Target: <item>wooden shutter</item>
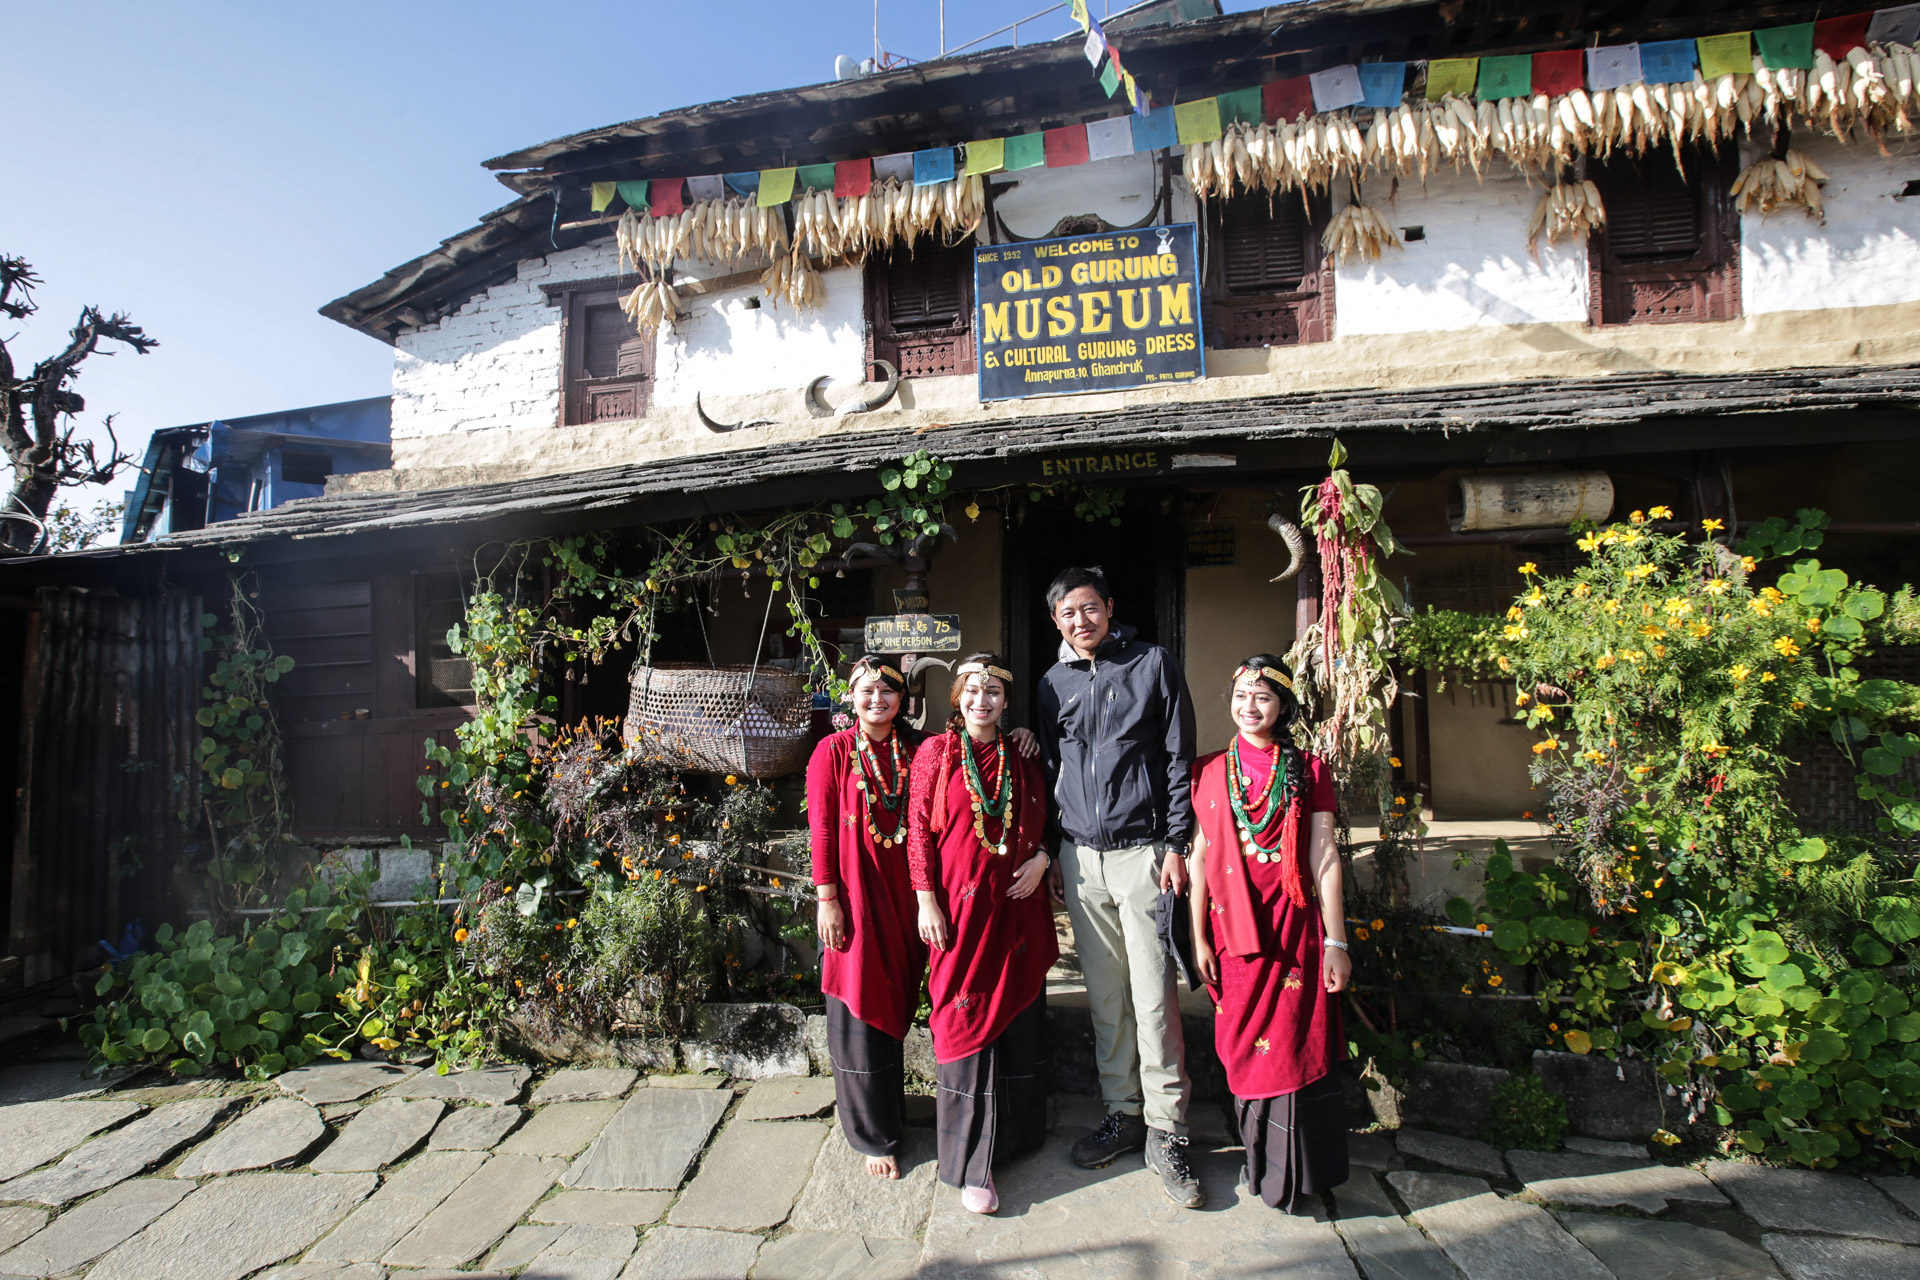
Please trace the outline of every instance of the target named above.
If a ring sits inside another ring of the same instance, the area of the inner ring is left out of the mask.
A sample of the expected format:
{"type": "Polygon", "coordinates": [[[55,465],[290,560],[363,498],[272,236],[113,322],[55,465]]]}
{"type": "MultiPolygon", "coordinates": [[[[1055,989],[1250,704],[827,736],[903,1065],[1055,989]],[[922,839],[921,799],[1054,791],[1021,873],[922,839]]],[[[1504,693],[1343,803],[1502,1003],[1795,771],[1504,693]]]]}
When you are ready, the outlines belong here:
{"type": "Polygon", "coordinates": [[[1306,205],[1294,194],[1270,199],[1264,194],[1250,194],[1212,203],[1207,344],[1215,348],[1262,348],[1328,340],[1331,332],[1333,272],[1320,247],[1319,237],[1327,219],[1327,202],[1321,197],[1306,205]]]}
{"type": "Polygon", "coordinates": [[[1589,165],[1589,175],[1600,191],[1608,220],[1590,241],[1590,307],[1595,324],[1679,322],[1731,318],[1738,314],[1738,219],[1727,192],[1733,155],[1692,147],[1684,153],[1684,172],[1667,151],[1589,165]]]}
{"type": "Polygon", "coordinates": [[[619,299],[639,281],[631,277],[620,280],[602,279],[546,286],[547,299],[561,308],[563,325],[562,425],[573,425],[644,417],[650,403],[656,336],[640,333],[620,309],[619,299]]]}
{"type": "Polygon", "coordinates": [[[899,248],[884,258],[871,260],[867,274],[868,313],[870,318],[872,356],[891,361],[905,378],[969,374],[975,370],[971,241],[952,247],[921,241],[912,252],[899,248]]]}

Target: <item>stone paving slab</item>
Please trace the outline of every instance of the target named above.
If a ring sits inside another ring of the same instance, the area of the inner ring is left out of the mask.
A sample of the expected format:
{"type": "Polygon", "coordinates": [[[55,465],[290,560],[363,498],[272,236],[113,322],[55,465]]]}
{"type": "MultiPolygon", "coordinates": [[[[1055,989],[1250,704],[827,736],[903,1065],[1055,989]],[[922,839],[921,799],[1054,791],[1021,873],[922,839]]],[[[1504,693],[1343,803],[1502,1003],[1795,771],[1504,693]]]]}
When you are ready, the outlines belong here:
{"type": "Polygon", "coordinates": [[[563,1161],[523,1155],[494,1155],[383,1257],[388,1266],[457,1267],[478,1256],[502,1236],[545,1194],[566,1166],[563,1161]]]}
{"type": "Polygon", "coordinates": [[[27,1063],[0,1068],[0,1107],[40,1101],[84,1099],[95,1096],[131,1074],[128,1069],[111,1070],[104,1075],[95,1075],[85,1059],[27,1063]]]}
{"type": "Polygon", "coordinates": [[[519,1124],[526,1114],[522,1108],[512,1105],[482,1106],[458,1107],[450,1111],[436,1127],[428,1142],[428,1150],[459,1150],[482,1151],[492,1150],[519,1124]]]}
{"type": "Polygon", "coordinates": [[[648,1077],[645,1083],[648,1087],[657,1088],[694,1090],[718,1089],[730,1082],[724,1075],[709,1073],[700,1074],[678,1074],[656,1075],[648,1077]]]}
{"type": "Polygon", "coordinates": [[[1454,1280],[1454,1270],[1439,1247],[1403,1218],[1375,1177],[1364,1170],[1355,1170],[1349,1180],[1333,1190],[1338,1216],[1336,1227],[1368,1280],[1454,1280]]]}
{"type": "Polygon", "coordinates": [[[126,1240],[179,1203],[195,1189],[184,1182],[157,1178],[128,1180],[68,1212],[31,1239],[0,1256],[0,1273],[39,1277],[61,1275],[86,1264],[126,1240]]]}
{"type": "Polygon", "coordinates": [[[744,1231],[766,1231],[787,1220],[811,1173],[828,1128],[824,1123],[802,1121],[776,1122],[736,1120],[730,1122],[704,1156],[699,1173],[671,1211],[668,1219],[673,1225],[744,1231]]]}
{"type": "Polygon", "coordinates": [[[1920,1216],[1920,1177],[1906,1176],[1875,1176],[1869,1180],[1884,1193],[1915,1215],[1920,1216]]]}
{"type": "Polygon", "coordinates": [[[314,1105],[334,1104],[351,1102],[377,1090],[406,1081],[419,1073],[420,1068],[380,1062],[327,1060],[310,1064],[282,1074],[274,1082],[284,1091],[314,1105]]]}
{"type": "Polygon", "coordinates": [[[1767,1234],[1761,1241],[1790,1280],[1911,1280],[1920,1273],[1920,1248],[1873,1240],[1767,1234]]]}
{"type": "Polygon", "coordinates": [[[579,1190],[675,1190],[732,1101],[731,1092],[668,1089],[636,1091],[564,1177],[564,1185],[579,1190]]]}
{"type": "Polygon", "coordinates": [[[756,1082],[743,1102],[736,1118],[744,1120],[772,1120],[820,1117],[833,1108],[836,1098],[834,1081],[829,1077],[776,1077],[756,1082]]]}
{"type": "Polygon", "coordinates": [[[1613,1274],[1540,1207],[1494,1195],[1480,1179],[1406,1171],[1388,1174],[1388,1180],[1413,1210],[1413,1221],[1435,1240],[1468,1280],[1614,1280],[1613,1274]]]}
{"type": "Polygon", "coordinates": [[[1421,1159],[1453,1169],[1497,1179],[1508,1177],[1506,1164],[1498,1150],[1486,1143],[1453,1135],[1412,1128],[1399,1130],[1396,1145],[1401,1156],[1421,1159]]]}
{"type": "Polygon", "coordinates": [[[1777,1168],[1730,1161],[1712,1161],[1705,1166],[1708,1176],[1734,1199],[1740,1209],[1762,1227],[1774,1230],[1810,1232],[1920,1244],[1920,1222],[1904,1216],[1876,1187],[1858,1178],[1814,1170],[1777,1168]]]}
{"type": "Polygon", "coordinates": [[[534,1260],[522,1275],[522,1280],[616,1280],[637,1245],[637,1234],[631,1226],[572,1225],[534,1260]]]}
{"type": "Polygon", "coordinates": [[[892,1180],[876,1178],[866,1172],[865,1157],[851,1148],[840,1125],[835,1124],[822,1144],[811,1175],[790,1220],[796,1230],[859,1238],[916,1240],[929,1215],[937,1176],[935,1135],[928,1130],[908,1129],[900,1159],[901,1177],[892,1180]]]}
{"type": "Polygon", "coordinates": [[[561,1157],[571,1159],[586,1149],[620,1110],[622,1103],[613,1100],[552,1103],[534,1112],[531,1119],[499,1147],[500,1152],[561,1157]]]}
{"type": "Polygon", "coordinates": [[[0,1180],[9,1179],[58,1158],[90,1136],[135,1117],[145,1109],[141,1104],[118,1100],[91,1101],[48,1101],[28,1102],[0,1108],[0,1180]]]}
{"type": "Polygon", "coordinates": [[[536,1106],[557,1102],[614,1099],[623,1097],[634,1085],[639,1073],[632,1068],[569,1068],[558,1072],[540,1085],[530,1101],[536,1106]]]}
{"type": "Polygon", "coordinates": [[[919,1249],[913,1241],[893,1239],[864,1239],[860,1236],[798,1231],[766,1244],[761,1250],[753,1270],[754,1280],[914,1280],[919,1249]]]}
{"type": "Polygon", "coordinates": [[[1587,1155],[1604,1156],[1625,1159],[1636,1159],[1644,1161],[1649,1158],[1649,1151],[1645,1144],[1641,1143],[1590,1138],[1569,1134],[1562,1141],[1566,1151],[1587,1155]]]}
{"type": "Polygon", "coordinates": [[[270,1099],[242,1115],[188,1155],[176,1166],[174,1177],[188,1179],[272,1167],[299,1159],[328,1133],[319,1113],[310,1105],[296,1098],[285,1097],[270,1099]]]}
{"type": "Polygon", "coordinates": [[[673,1200],[673,1193],[660,1191],[636,1192],[584,1191],[564,1191],[540,1203],[529,1216],[529,1222],[540,1224],[601,1224],[637,1227],[649,1225],[659,1220],[673,1200]]]}
{"type": "Polygon", "coordinates": [[[1405,1164],[1396,1150],[1391,1135],[1378,1133],[1350,1133],[1347,1138],[1349,1164],[1380,1170],[1392,1170],[1404,1168],[1405,1164]]]}
{"type": "Polygon", "coordinates": [[[1617,1276],[1638,1280],[1779,1280],[1780,1274],[1766,1252],[1729,1234],[1684,1223],[1654,1222],[1608,1215],[1568,1213],[1561,1215],[1562,1225],[1617,1276]]]}
{"type": "MultiPolygon", "coordinates": [[[[523,1225],[514,1227],[486,1260],[485,1266],[489,1269],[503,1272],[516,1270],[527,1265],[566,1233],[567,1225],[523,1225]]],[[[412,1273],[402,1273],[411,1279],[412,1273]]]]}
{"type": "Polygon", "coordinates": [[[303,1173],[256,1173],[218,1179],[201,1187],[140,1232],[111,1250],[90,1272],[90,1280],[234,1280],[303,1251],[373,1191],[378,1178],[373,1174],[314,1175],[303,1173]]]}
{"type": "Polygon", "coordinates": [[[732,1232],[665,1226],[650,1231],[620,1276],[626,1280],[744,1280],[762,1243],[758,1237],[732,1232]]]}
{"type": "MultiPolygon", "coordinates": [[[[260,1275],[259,1280],[387,1280],[387,1273],[384,1267],[373,1264],[359,1263],[355,1264],[337,1263],[303,1262],[275,1268],[260,1275]]],[[[416,1278],[420,1273],[412,1273],[416,1278]]]]}
{"type": "Polygon", "coordinates": [[[423,1072],[388,1091],[387,1097],[406,1099],[439,1099],[451,1101],[472,1101],[496,1105],[517,1102],[532,1074],[528,1068],[502,1065],[438,1074],[423,1072]]]}
{"type": "Polygon", "coordinates": [[[427,1152],[390,1174],[374,1196],[356,1208],[306,1255],[309,1260],[345,1263],[376,1263],[480,1168],[486,1157],[478,1152],[427,1152]]]}
{"type": "Polygon", "coordinates": [[[355,1115],[338,1137],[313,1159],[309,1166],[316,1172],[374,1171],[396,1162],[422,1143],[438,1124],[446,1106],[438,1099],[407,1101],[389,1097],[376,1102],[355,1115]]]}
{"type": "Polygon", "coordinates": [[[1507,1163],[1529,1193],[1542,1201],[1585,1208],[1633,1207],[1649,1214],[1660,1214],[1673,1201],[1721,1206],[1728,1200],[1703,1173],[1691,1168],[1572,1153],[1550,1153],[1516,1150],[1505,1153],[1507,1163]]]}
{"type": "Polygon", "coordinates": [[[46,1224],[49,1214],[47,1210],[25,1206],[0,1207],[0,1251],[9,1249],[39,1232],[46,1224]]]}
{"type": "Polygon", "coordinates": [[[196,1099],[162,1105],[123,1128],[111,1132],[71,1152],[59,1164],[17,1178],[0,1186],[0,1200],[20,1200],[57,1205],[95,1193],[163,1162],[179,1150],[208,1133],[237,1103],[228,1099],[196,1099]]]}

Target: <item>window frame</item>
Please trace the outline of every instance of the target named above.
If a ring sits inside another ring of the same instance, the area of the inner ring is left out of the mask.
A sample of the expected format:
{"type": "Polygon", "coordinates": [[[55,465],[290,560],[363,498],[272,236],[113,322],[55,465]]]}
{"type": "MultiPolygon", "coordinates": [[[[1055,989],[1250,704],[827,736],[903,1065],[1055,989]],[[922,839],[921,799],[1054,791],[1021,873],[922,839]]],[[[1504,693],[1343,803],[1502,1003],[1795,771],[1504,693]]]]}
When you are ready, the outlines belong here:
{"type": "MultiPolygon", "coordinates": [[[[1703,234],[1701,252],[1689,260],[1660,262],[1622,262],[1615,258],[1607,224],[1588,236],[1589,322],[1595,328],[1636,324],[1697,323],[1738,319],[1742,312],[1740,268],[1741,222],[1730,189],[1738,168],[1738,146],[1704,147],[1695,144],[1684,149],[1684,176],[1695,194],[1703,234]],[[1683,313],[1664,315],[1635,309],[1635,291],[1664,288],[1668,297],[1691,295],[1694,304],[1683,313]]],[[[1621,156],[1608,163],[1620,165],[1674,162],[1670,150],[1635,157],[1621,156]]],[[[1605,181],[1596,181],[1605,201],[1605,181]]]]}
{"type": "MultiPolygon", "coordinates": [[[[1229,293],[1225,276],[1227,199],[1209,200],[1206,207],[1207,253],[1205,291],[1207,346],[1218,350],[1283,348],[1330,341],[1334,332],[1335,262],[1324,250],[1320,238],[1331,217],[1331,199],[1325,192],[1309,196],[1302,236],[1305,266],[1300,288],[1256,293],[1229,293]],[[1277,342],[1253,330],[1255,314],[1278,311],[1289,313],[1297,337],[1277,342]]],[[[1301,198],[1297,192],[1273,193],[1272,207],[1301,198]]],[[[1259,191],[1232,196],[1231,201],[1266,199],[1259,191]]]]}
{"type": "MultiPolygon", "coordinates": [[[[627,276],[570,281],[541,286],[548,304],[561,309],[560,401],[557,425],[562,427],[591,426],[601,422],[635,421],[649,416],[657,363],[658,334],[642,343],[640,373],[593,378],[585,371],[588,308],[615,305],[645,277],[627,276]],[[595,417],[591,409],[597,394],[616,394],[633,391],[635,413],[616,417],[595,417]]],[[[636,330],[636,338],[648,338],[636,330]]]]}
{"type": "Polygon", "coordinates": [[[978,366],[973,259],[974,238],[970,237],[954,245],[940,245],[935,237],[927,237],[937,252],[954,255],[959,278],[959,314],[957,324],[941,329],[898,330],[892,326],[890,288],[888,274],[893,254],[869,256],[864,274],[866,313],[866,354],[870,381],[875,359],[885,359],[899,371],[901,378],[960,376],[975,376],[978,366]],[[944,351],[951,351],[952,370],[928,371],[908,353],[944,351]]]}

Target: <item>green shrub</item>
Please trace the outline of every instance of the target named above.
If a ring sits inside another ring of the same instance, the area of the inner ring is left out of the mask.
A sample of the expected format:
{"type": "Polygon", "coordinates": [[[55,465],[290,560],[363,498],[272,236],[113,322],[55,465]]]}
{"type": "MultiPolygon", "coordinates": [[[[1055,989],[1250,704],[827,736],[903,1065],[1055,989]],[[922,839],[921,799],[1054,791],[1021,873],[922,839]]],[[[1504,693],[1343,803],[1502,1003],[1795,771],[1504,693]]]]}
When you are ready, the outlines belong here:
{"type": "Polygon", "coordinates": [[[1482,1139],[1501,1151],[1516,1149],[1556,1152],[1564,1141],[1569,1126],[1566,1102],[1534,1075],[1513,1075],[1494,1089],[1487,1121],[1481,1132],[1482,1139]]]}

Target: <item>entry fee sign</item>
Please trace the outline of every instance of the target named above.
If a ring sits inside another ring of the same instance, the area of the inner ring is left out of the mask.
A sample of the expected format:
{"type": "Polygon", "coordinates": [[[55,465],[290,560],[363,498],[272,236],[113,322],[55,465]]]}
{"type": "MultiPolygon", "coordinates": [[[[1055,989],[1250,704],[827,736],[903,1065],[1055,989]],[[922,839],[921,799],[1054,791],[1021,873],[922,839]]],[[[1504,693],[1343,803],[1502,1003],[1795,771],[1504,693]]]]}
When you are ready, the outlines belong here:
{"type": "Polygon", "coordinates": [[[898,614],[889,616],[868,616],[865,626],[865,649],[875,653],[959,653],[962,639],[959,615],[939,614],[898,614]]]}
{"type": "Polygon", "coordinates": [[[982,401],[1124,389],[1197,380],[1205,376],[1194,223],[976,248],[975,255],[976,332],[980,343],[979,397],[982,401]]]}

